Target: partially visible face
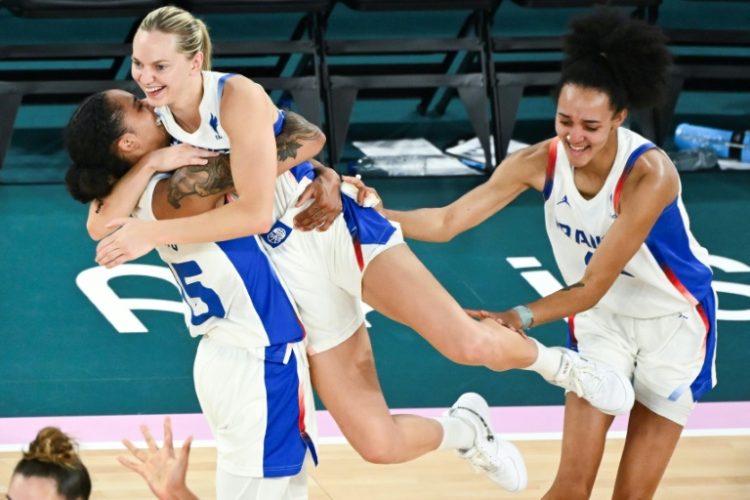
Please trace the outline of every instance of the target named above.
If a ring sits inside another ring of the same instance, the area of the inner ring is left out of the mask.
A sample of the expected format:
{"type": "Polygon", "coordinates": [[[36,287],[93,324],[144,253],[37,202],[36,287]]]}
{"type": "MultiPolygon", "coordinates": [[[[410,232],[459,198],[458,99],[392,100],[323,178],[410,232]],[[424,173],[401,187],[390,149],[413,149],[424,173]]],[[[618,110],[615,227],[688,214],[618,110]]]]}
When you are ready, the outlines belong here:
{"type": "MultiPolygon", "coordinates": [[[[148,31],[138,30],[133,40],[131,73],[133,78],[146,95],[149,103],[153,106],[168,106],[173,104],[183,92],[184,84],[195,71],[196,57],[190,58],[178,50],[177,36],[159,31],[148,31]]],[[[196,69],[200,72],[200,63],[196,69]]]]}
{"type": "Polygon", "coordinates": [[[139,99],[131,93],[120,90],[112,90],[107,92],[107,97],[115,106],[121,110],[124,129],[137,136],[140,146],[146,153],[169,145],[169,136],[164,127],[158,124],[153,108],[144,100],[139,99]]]}
{"type": "Polygon", "coordinates": [[[32,477],[27,477],[20,474],[14,474],[12,478],[6,498],[8,500],[65,500],[64,497],[57,493],[57,484],[52,478],[32,477]]]}
{"type": "Polygon", "coordinates": [[[563,145],[570,164],[575,167],[582,167],[586,165],[604,148],[616,129],[622,122],[624,118],[624,111],[615,115],[611,107],[609,96],[605,93],[595,89],[582,87],[567,83],[561,90],[557,105],[555,127],[557,136],[563,145]]]}

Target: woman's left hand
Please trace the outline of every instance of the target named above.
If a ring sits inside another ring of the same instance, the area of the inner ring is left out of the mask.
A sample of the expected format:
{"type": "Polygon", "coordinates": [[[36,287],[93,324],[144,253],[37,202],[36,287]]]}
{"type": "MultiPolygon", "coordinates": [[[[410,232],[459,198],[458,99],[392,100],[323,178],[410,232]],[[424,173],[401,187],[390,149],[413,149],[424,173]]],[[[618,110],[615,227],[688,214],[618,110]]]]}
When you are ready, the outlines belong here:
{"type": "Polygon", "coordinates": [[[117,218],[109,222],[105,227],[114,231],[100,241],[97,247],[95,260],[99,264],[108,268],[112,268],[116,266],[138,258],[146,254],[156,246],[152,232],[153,223],[131,218],[117,218]]]}
{"type": "Polygon", "coordinates": [[[305,231],[315,229],[322,231],[327,230],[342,211],[341,189],[341,182],[337,175],[318,175],[312,183],[311,182],[300,196],[296,206],[300,206],[313,197],[314,202],[294,218],[294,224],[296,228],[305,231]]]}

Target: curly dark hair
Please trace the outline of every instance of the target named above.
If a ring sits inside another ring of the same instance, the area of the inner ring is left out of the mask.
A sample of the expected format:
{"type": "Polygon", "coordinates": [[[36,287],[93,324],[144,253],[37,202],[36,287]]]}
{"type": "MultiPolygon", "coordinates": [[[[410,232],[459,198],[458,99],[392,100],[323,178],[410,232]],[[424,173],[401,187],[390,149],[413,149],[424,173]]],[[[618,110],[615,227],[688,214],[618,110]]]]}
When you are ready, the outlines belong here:
{"type": "Polygon", "coordinates": [[[78,454],[76,444],[69,436],[56,427],[44,427],[38,434],[14,469],[13,475],[19,474],[25,477],[40,477],[52,479],[57,483],[57,492],[67,500],[88,500],[90,496],[92,487],[90,476],[78,454]]]}
{"type": "Polygon", "coordinates": [[[561,78],[555,93],[555,98],[559,97],[562,87],[569,84],[600,90],[609,96],[613,110],[618,112],[626,108],[647,108],[657,106],[662,102],[667,84],[668,72],[672,57],[666,45],[666,37],[658,27],[647,24],[643,21],[629,18],[622,12],[611,8],[599,7],[592,12],[574,19],[571,24],[571,31],[564,39],[563,47],[565,55],[562,65],[561,78]]]}
{"type": "Polygon", "coordinates": [[[100,92],[85,99],[73,114],[64,131],[65,146],[72,161],[65,177],[66,186],[73,198],[84,203],[103,198],[110,192],[116,181],[128,171],[132,164],[117,155],[114,143],[125,133],[122,110],[107,96],[106,92],[100,92]]]}

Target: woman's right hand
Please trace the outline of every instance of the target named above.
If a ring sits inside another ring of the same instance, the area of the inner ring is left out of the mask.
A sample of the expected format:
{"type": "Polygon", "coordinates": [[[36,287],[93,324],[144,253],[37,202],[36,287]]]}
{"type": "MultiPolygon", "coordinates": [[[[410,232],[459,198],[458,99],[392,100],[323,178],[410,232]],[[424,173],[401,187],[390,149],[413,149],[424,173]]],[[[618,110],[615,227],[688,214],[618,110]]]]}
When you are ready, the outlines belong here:
{"type": "Polygon", "coordinates": [[[368,186],[362,181],[361,176],[351,176],[341,175],[342,181],[353,186],[357,189],[357,203],[361,206],[373,208],[382,214],[384,207],[382,199],[374,188],[368,186]]]}
{"type": "Polygon", "coordinates": [[[217,157],[220,153],[182,143],[178,145],[161,148],[151,152],[146,155],[147,160],[155,172],[170,172],[184,166],[191,165],[203,165],[207,164],[208,158],[217,157]]]}

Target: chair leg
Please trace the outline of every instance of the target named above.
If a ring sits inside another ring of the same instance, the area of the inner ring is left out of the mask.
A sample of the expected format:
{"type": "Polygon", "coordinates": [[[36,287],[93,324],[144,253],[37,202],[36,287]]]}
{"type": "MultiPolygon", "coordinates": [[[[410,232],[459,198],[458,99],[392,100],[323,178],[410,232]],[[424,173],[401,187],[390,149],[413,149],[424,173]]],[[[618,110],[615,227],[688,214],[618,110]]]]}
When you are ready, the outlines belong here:
{"type": "MultiPolygon", "coordinates": [[[[434,108],[435,113],[440,116],[444,115],[451,100],[456,96],[456,89],[452,88],[447,88],[437,103],[434,108]]],[[[455,72],[457,74],[461,74],[469,72],[472,63],[472,59],[476,58],[476,54],[466,54],[455,72]]],[[[435,94],[438,89],[434,89],[435,94]]]]}
{"type": "Polygon", "coordinates": [[[485,153],[485,169],[489,171],[492,167],[492,156],[491,151],[490,128],[487,113],[487,102],[486,89],[482,86],[477,86],[468,87],[464,86],[458,87],[457,90],[460,98],[467,111],[470,123],[482,146],[485,153]]]}
{"type": "Polygon", "coordinates": [[[654,108],[643,110],[632,110],[633,119],[638,125],[642,135],[659,146],[663,146],[668,134],[671,129],[674,112],[675,107],[684,83],[684,78],[679,76],[673,76],[669,81],[663,105],[659,108],[654,108]]]}
{"type": "Polygon", "coordinates": [[[0,168],[2,168],[6,154],[10,146],[12,136],[17,113],[21,103],[22,98],[22,94],[11,88],[5,91],[0,91],[0,168]]]}
{"type": "MultiPolygon", "coordinates": [[[[425,92],[417,108],[417,112],[423,115],[428,112],[430,104],[437,93],[438,89],[434,88],[425,92]]],[[[467,37],[475,23],[476,11],[468,15],[457,34],[457,38],[462,38],[467,37]]],[[[446,73],[450,70],[459,54],[458,52],[448,52],[443,59],[439,72],[446,73]]],[[[455,95],[452,89],[447,89],[436,109],[437,113],[440,115],[444,114],[450,99],[455,95]]],[[[470,56],[466,55],[457,73],[465,72],[465,68],[468,66],[466,59],[470,56]]]]}
{"type": "Polygon", "coordinates": [[[518,110],[525,86],[521,84],[504,85],[499,85],[497,94],[500,130],[500,150],[497,155],[498,159],[503,159],[506,155],[507,151],[512,135],[516,120],[518,110]]]}
{"type": "Polygon", "coordinates": [[[307,119],[311,123],[319,127],[321,126],[320,99],[320,94],[318,88],[312,88],[310,89],[294,89],[290,90],[293,99],[297,105],[301,115],[307,119]]]}
{"type": "Polygon", "coordinates": [[[667,89],[667,93],[665,97],[664,104],[657,112],[656,117],[657,121],[656,126],[656,139],[658,145],[662,146],[668,135],[671,131],[673,124],[674,113],[680,93],[681,93],[685,82],[684,76],[678,75],[673,75],[670,79],[667,89]]]}
{"type": "Polygon", "coordinates": [[[331,166],[335,168],[339,161],[343,150],[354,104],[359,90],[355,88],[331,88],[329,93],[331,101],[330,103],[331,115],[329,118],[329,129],[333,136],[329,140],[330,147],[329,151],[331,166]]]}

